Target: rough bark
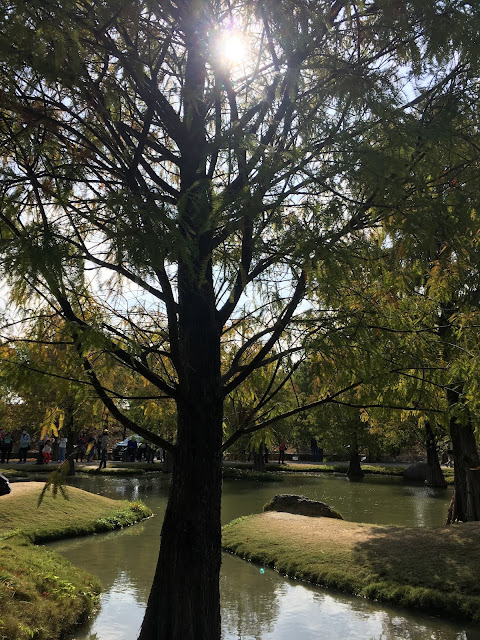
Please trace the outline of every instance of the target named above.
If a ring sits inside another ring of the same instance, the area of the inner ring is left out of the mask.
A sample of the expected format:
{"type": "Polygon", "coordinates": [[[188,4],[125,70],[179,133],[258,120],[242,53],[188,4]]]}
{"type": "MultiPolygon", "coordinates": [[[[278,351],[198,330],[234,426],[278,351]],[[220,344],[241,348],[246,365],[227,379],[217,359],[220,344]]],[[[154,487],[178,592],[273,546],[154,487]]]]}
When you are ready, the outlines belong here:
{"type": "Polygon", "coordinates": [[[427,464],[427,476],[425,482],[426,485],[431,487],[446,488],[447,485],[440,464],[438,455],[436,438],[431,426],[428,422],[425,425],[427,464]]]}
{"type": "Polygon", "coordinates": [[[253,468],[255,471],[264,472],[266,471],[264,454],[263,450],[263,446],[257,450],[253,451],[253,468]]]}
{"type": "Polygon", "coordinates": [[[221,420],[217,414],[215,427],[212,412],[193,412],[182,411],[179,422],[178,448],[174,463],[169,499],[162,531],[160,552],[156,571],[139,640],[216,640],[220,638],[220,611],[219,578],[221,559],[221,536],[220,513],[221,487],[221,420]]]}
{"type": "MultiPolygon", "coordinates": [[[[480,520],[480,460],[477,449],[474,430],[471,423],[463,424],[453,415],[450,420],[450,430],[454,459],[454,490],[447,516],[446,523],[476,521],[480,520]]],[[[450,407],[458,401],[459,392],[449,389],[448,396],[450,407]]]]}
{"type": "Polygon", "coordinates": [[[351,479],[361,479],[364,477],[364,473],[361,467],[361,463],[357,436],[356,432],[353,436],[352,441],[349,452],[349,467],[347,472],[347,476],[351,479]]]}
{"type": "Polygon", "coordinates": [[[347,472],[347,476],[351,479],[360,479],[364,477],[364,473],[361,467],[360,454],[356,451],[351,451],[349,458],[349,467],[347,472]]]}

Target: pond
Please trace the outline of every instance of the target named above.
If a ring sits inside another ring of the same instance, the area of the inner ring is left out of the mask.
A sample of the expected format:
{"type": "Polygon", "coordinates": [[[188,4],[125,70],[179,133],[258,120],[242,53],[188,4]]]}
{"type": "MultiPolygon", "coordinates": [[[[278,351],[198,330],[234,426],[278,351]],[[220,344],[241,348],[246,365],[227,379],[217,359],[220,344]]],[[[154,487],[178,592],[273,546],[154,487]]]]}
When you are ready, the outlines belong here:
{"type": "MultiPolygon", "coordinates": [[[[272,570],[246,562],[234,556],[224,554],[221,574],[222,626],[223,640],[290,640],[296,636],[301,640],[474,640],[480,640],[480,628],[394,608],[378,605],[360,598],[349,597],[284,578],[272,570]]],[[[89,477],[73,479],[76,486],[111,498],[141,499],[152,508],[157,517],[121,531],[53,543],[48,546],[99,577],[104,588],[98,615],[69,636],[70,640],[135,640],[142,621],[156,562],[161,524],[168,494],[168,477],[143,475],[137,478],[89,477]]],[[[267,483],[227,480],[224,484],[222,516],[224,524],[239,516],[261,511],[264,504],[277,493],[295,493],[321,500],[337,509],[347,520],[383,524],[402,524],[410,526],[439,526],[443,523],[451,495],[450,491],[434,490],[419,486],[406,486],[397,478],[370,477],[361,482],[349,482],[347,478],[333,475],[305,476],[286,476],[282,483],[267,483]]]]}

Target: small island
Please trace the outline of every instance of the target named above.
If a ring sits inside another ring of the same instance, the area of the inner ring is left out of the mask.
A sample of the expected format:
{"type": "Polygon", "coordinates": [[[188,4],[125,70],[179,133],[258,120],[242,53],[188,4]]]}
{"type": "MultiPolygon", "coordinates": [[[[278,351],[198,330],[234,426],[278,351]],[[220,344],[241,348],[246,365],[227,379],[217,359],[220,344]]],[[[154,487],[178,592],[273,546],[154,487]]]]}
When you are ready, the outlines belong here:
{"type": "Polygon", "coordinates": [[[0,637],[22,640],[33,637],[37,640],[49,640],[60,637],[72,626],[87,617],[96,607],[101,586],[96,578],[73,565],[59,555],[37,545],[44,542],[70,537],[97,533],[127,526],[150,516],[151,512],[143,503],[114,500],[72,487],[68,487],[68,501],[59,495],[56,499],[48,491],[39,506],[38,500],[44,486],[43,482],[16,482],[11,484],[11,493],[0,496],[0,613],[0,637]]]}
{"type": "Polygon", "coordinates": [[[377,601],[476,622],[480,622],[480,585],[478,581],[480,570],[480,523],[473,522],[435,528],[405,527],[350,522],[334,517],[313,517],[278,511],[267,510],[263,513],[240,518],[223,527],[222,549],[251,561],[270,567],[289,577],[377,601]]]}

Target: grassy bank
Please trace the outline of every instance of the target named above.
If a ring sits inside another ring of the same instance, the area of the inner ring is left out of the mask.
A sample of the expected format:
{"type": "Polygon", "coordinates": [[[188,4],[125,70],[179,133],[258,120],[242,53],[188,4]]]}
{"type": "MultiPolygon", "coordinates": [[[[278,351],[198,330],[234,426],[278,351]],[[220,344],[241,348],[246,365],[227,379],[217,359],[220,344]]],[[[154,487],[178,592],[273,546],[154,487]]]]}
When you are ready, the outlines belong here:
{"type": "Polygon", "coordinates": [[[44,483],[23,483],[12,483],[12,494],[0,497],[0,640],[49,640],[60,638],[69,627],[90,614],[95,606],[100,589],[98,581],[90,575],[72,565],[60,556],[32,544],[66,537],[106,531],[133,523],[148,516],[151,512],[142,504],[108,499],[72,487],[68,488],[69,501],[58,496],[55,500],[48,492],[39,508],[37,502],[44,483]]]}
{"type": "Polygon", "coordinates": [[[326,518],[311,518],[284,513],[268,512],[239,519],[223,528],[223,548],[247,559],[269,566],[290,577],[379,601],[473,621],[480,622],[480,522],[436,528],[408,528],[354,523],[326,518]]]}
{"type": "MultiPolygon", "coordinates": [[[[290,474],[346,474],[348,470],[348,463],[314,463],[306,462],[302,463],[294,462],[288,462],[283,466],[274,461],[266,464],[266,471],[261,475],[266,476],[271,475],[284,476],[290,474]]],[[[364,464],[362,469],[366,476],[370,475],[385,476],[392,476],[401,477],[408,465],[399,466],[376,464],[364,464]]],[[[248,472],[253,470],[253,463],[241,461],[226,461],[224,464],[224,477],[234,477],[238,479],[249,478],[248,472]],[[239,473],[235,476],[234,469],[239,473]]],[[[453,484],[454,478],[454,472],[453,468],[442,468],[447,484],[453,484]]]]}
{"type": "Polygon", "coordinates": [[[256,471],[252,469],[242,468],[237,468],[229,466],[223,466],[223,479],[247,480],[263,482],[280,482],[284,480],[286,474],[276,473],[273,471],[265,472],[256,471]]]}

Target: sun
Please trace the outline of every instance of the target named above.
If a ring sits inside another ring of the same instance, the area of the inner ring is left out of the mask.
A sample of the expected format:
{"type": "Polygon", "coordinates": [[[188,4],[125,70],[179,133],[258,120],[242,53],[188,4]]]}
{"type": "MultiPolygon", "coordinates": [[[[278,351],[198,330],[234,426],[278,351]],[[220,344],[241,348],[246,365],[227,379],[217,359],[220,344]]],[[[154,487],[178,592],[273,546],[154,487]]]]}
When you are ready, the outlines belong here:
{"type": "Polygon", "coordinates": [[[235,67],[244,63],[247,57],[248,50],[247,41],[244,35],[240,32],[230,30],[226,30],[217,36],[216,53],[221,64],[230,68],[235,67]]]}

